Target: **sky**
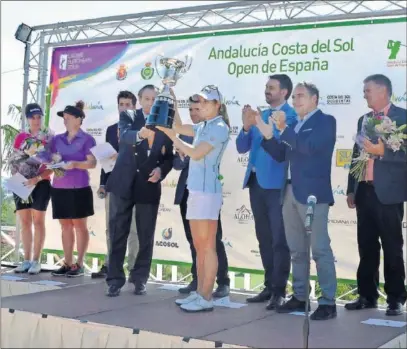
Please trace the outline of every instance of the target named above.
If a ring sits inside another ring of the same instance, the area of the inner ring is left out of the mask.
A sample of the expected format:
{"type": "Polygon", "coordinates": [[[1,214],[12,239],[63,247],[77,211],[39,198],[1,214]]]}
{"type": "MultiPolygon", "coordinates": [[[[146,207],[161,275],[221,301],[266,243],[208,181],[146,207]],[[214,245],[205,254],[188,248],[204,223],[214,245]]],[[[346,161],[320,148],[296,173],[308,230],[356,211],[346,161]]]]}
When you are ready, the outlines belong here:
{"type": "Polygon", "coordinates": [[[42,25],[47,24],[92,18],[150,11],[157,11],[166,9],[186,7],[193,5],[197,6],[223,2],[220,1],[105,1],[1,1],[1,8],[1,124],[15,124],[7,114],[8,106],[11,104],[22,105],[23,81],[23,76],[24,44],[16,40],[14,36],[19,24],[24,23],[30,26],[42,25]]]}

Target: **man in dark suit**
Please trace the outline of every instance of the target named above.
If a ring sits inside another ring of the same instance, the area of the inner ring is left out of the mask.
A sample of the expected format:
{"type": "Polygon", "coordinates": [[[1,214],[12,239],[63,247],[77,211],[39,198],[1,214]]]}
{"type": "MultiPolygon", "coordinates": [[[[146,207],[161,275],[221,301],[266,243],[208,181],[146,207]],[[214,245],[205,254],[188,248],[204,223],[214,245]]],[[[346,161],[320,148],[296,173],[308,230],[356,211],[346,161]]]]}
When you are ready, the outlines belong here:
{"type": "Polygon", "coordinates": [[[106,189],[110,194],[110,206],[109,229],[111,245],[110,247],[108,272],[106,280],[109,287],[107,292],[107,296],[118,296],[125,282],[125,277],[123,266],[125,256],[127,239],[130,229],[133,209],[135,205],[137,233],[139,240],[139,251],[134,265],[131,270],[131,281],[135,286],[135,294],[141,295],[146,293],[146,283],[148,279],[152,260],[155,229],[161,195],[161,182],[171,170],[173,165],[173,148],[171,140],[162,132],[149,130],[144,127],[146,121],[144,111],[140,109],[135,112],[131,110],[120,113],[119,130],[119,152],[115,166],[108,179],[106,189]]]}
{"type": "MultiPolygon", "coordinates": [[[[380,250],[380,239],[384,257],[384,267],[385,289],[388,304],[386,315],[401,315],[407,296],[405,285],[405,270],[403,248],[402,221],[404,212],[403,203],[407,201],[407,156],[404,150],[394,151],[383,144],[381,139],[376,145],[366,139],[364,143],[364,150],[376,158],[369,159],[365,177],[359,183],[350,173],[348,177],[347,202],[350,209],[356,208],[357,218],[357,233],[360,261],[357,273],[358,291],[359,297],[356,301],[346,304],[345,308],[349,310],[357,310],[377,307],[379,280],[380,250]]],[[[359,119],[357,131],[361,131],[363,121],[375,116],[388,117],[399,126],[407,123],[407,111],[392,104],[390,100],[392,93],[392,83],[385,75],[377,74],[367,77],[364,81],[364,93],[368,106],[372,111],[359,119]]],[[[360,147],[354,144],[352,159],[358,158],[360,152],[360,147]]]]}
{"type": "MultiPolygon", "coordinates": [[[[174,158],[174,169],[181,171],[177,186],[174,204],[179,205],[184,227],[185,234],[191,250],[192,262],[191,273],[193,278],[190,284],[185,287],[179,289],[179,292],[183,294],[189,294],[189,293],[197,290],[196,250],[194,246],[189,222],[186,218],[187,207],[187,203],[189,192],[186,185],[188,176],[189,157],[186,156],[178,151],[174,158]]],[[[228,262],[225,247],[222,241],[222,227],[220,218],[219,218],[216,244],[216,248],[218,257],[218,261],[217,282],[218,286],[213,295],[213,297],[220,298],[228,296],[230,291],[230,280],[228,276],[228,262]]],[[[200,122],[199,103],[195,103],[190,99],[189,110],[191,119],[194,124],[200,122]]],[[[194,137],[180,136],[181,139],[191,144],[192,144],[194,137]]]]}
{"type": "MultiPolygon", "coordinates": [[[[106,230],[107,251],[109,251],[110,242],[109,233],[109,201],[110,196],[106,192],[105,187],[110,174],[101,169],[100,182],[98,193],[98,197],[105,200],[106,230]]],[[[128,240],[128,268],[130,271],[130,266],[134,265],[138,250],[138,242],[137,231],[135,221],[135,213],[132,220],[130,232],[128,240]]],[[[133,93],[129,91],[120,91],[117,97],[119,115],[122,111],[129,110],[135,110],[137,99],[133,93]]],[[[119,151],[118,130],[118,122],[117,122],[107,128],[105,141],[111,144],[116,151],[119,151]]],[[[91,274],[92,278],[105,278],[107,273],[108,259],[109,253],[107,253],[104,264],[98,272],[91,274]]]]}
{"type": "Polygon", "coordinates": [[[288,301],[276,309],[278,313],[304,312],[306,304],[305,294],[306,292],[308,267],[310,262],[307,257],[305,222],[307,207],[307,200],[310,195],[314,195],[318,199],[314,211],[311,240],[312,256],[316,264],[319,284],[323,294],[318,300],[318,307],[310,318],[314,320],[324,320],[333,318],[337,316],[335,298],[337,283],[333,253],[330,244],[328,229],[328,216],[329,208],[334,202],[331,184],[331,169],[332,157],[336,140],[336,121],[333,116],[325,114],[318,108],[319,92],[315,85],[308,83],[301,83],[296,86],[293,92],[293,104],[298,116],[298,122],[287,128],[285,112],[277,111],[269,119],[269,125],[256,113],[256,121],[260,130],[265,138],[262,142],[262,147],[277,161],[286,161],[286,178],[283,193],[283,214],[285,231],[292,259],[293,288],[294,294],[288,301]],[[281,133],[280,139],[276,139],[273,134],[273,123],[281,133]]]}

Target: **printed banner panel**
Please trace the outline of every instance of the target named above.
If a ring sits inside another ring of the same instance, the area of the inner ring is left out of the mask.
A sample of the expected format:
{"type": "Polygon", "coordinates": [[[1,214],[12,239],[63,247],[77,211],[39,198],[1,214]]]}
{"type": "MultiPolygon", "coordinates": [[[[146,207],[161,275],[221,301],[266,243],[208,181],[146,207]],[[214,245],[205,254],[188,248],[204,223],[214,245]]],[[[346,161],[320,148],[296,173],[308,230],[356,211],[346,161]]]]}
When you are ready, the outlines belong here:
{"type": "MultiPolygon", "coordinates": [[[[193,57],[191,68],[177,84],[175,89],[182,118],[189,121],[187,98],[206,84],[216,84],[224,96],[232,126],[231,140],[223,159],[221,170],[223,177],[224,203],[222,211],[223,239],[231,266],[252,269],[262,268],[247,189],[241,189],[249,154],[238,154],[235,143],[236,137],[241,128],[241,110],[244,105],[265,106],[264,88],[269,74],[287,73],[295,83],[306,80],[314,82],[320,90],[320,108],[337,119],[337,141],[332,163],[332,179],[335,202],[329,213],[329,232],[336,261],[337,273],[340,278],[355,279],[358,260],[355,211],[348,209],[346,202],[347,176],[358,118],[369,110],[363,97],[363,79],[372,73],[385,73],[393,82],[392,102],[406,108],[406,23],[394,23],[252,33],[241,35],[226,35],[137,43],[123,42],[54,49],[51,72],[50,127],[58,133],[64,132],[63,120],[55,114],[66,106],[80,99],[84,100],[86,117],[82,128],[93,135],[98,143],[104,143],[107,126],[118,122],[117,95],[120,90],[130,90],[135,93],[146,84],[160,85],[160,71],[155,65],[156,55],[184,58],[187,54],[193,57]]],[[[190,250],[184,234],[179,208],[173,204],[179,172],[172,170],[163,183],[163,191],[156,231],[154,259],[190,262],[190,250]]],[[[90,171],[92,188],[94,192],[95,215],[89,219],[90,239],[89,252],[102,253],[106,251],[104,201],[95,196],[99,183],[100,167],[90,171]]],[[[51,208],[47,213],[47,235],[45,247],[49,249],[62,249],[60,226],[52,217],[51,208]]]]}

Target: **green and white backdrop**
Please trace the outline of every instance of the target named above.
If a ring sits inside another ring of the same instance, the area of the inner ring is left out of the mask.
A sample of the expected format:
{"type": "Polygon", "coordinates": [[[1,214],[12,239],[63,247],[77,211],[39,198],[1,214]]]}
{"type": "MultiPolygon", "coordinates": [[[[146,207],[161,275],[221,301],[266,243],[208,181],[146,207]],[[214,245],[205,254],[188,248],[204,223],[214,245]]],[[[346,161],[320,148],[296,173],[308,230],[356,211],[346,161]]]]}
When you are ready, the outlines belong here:
{"type": "MultiPolygon", "coordinates": [[[[370,74],[383,73],[392,80],[394,90],[392,102],[406,108],[406,18],[399,19],[320,24],[278,28],[268,28],[209,34],[202,34],[114,43],[89,45],[55,49],[53,53],[47,110],[47,120],[51,129],[58,133],[65,132],[62,120],[55,113],[80,99],[85,100],[86,112],[83,129],[93,135],[98,143],[104,143],[106,127],[118,121],[116,96],[120,90],[130,90],[136,93],[145,84],[161,85],[154,63],[157,55],[182,58],[188,54],[194,58],[190,70],[174,87],[182,118],[188,120],[187,97],[207,84],[215,84],[223,94],[231,120],[231,138],[221,166],[223,178],[224,203],[222,211],[224,238],[230,266],[245,269],[257,270],[262,269],[247,190],[241,189],[249,155],[241,155],[236,152],[235,139],[241,127],[241,110],[243,105],[265,106],[264,89],[268,74],[287,73],[295,83],[306,80],[316,84],[321,92],[320,108],[337,119],[337,141],[332,163],[332,183],[336,202],[329,214],[329,230],[336,262],[338,278],[354,280],[358,261],[355,211],[349,210],[346,204],[346,185],[352,145],[358,118],[368,111],[363,95],[363,79],[370,74]]],[[[190,263],[190,251],[184,235],[179,209],[173,203],[179,172],[172,170],[163,183],[163,191],[155,238],[154,259],[190,263]]],[[[94,193],[95,215],[89,219],[90,238],[89,253],[103,254],[106,250],[104,202],[95,195],[99,185],[100,167],[90,171],[91,183],[94,193]]],[[[45,248],[49,250],[62,250],[59,223],[53,220],[50,208],[47,213],[47,234],[45,248]]]]}

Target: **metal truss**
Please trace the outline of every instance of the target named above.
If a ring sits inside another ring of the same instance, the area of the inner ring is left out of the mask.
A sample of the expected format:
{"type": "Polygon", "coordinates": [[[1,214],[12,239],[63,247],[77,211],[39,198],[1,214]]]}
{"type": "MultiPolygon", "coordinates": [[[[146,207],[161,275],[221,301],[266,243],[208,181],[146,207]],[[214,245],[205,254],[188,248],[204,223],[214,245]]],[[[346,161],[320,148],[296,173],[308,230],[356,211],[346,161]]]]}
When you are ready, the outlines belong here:
{"type": "Polygon", "coordinates": [[[24,67],[24,83],[23,108],[28,101],[38,103],[44,108],[47,81],[48,77],[48,52],[50,47],[75,45],[145,38],[149,37],[168,36],[201,32],[213,32],[256,27],[284,26],[303,23],[316,23],[349,20],[384,18],[407,15],[407,1],[356,1],[249,1],[227,2],[211,5],[186,7],[184,8],[107,17],[58,23],[33,27],[31,42],[27,42],[24,67]]]}

